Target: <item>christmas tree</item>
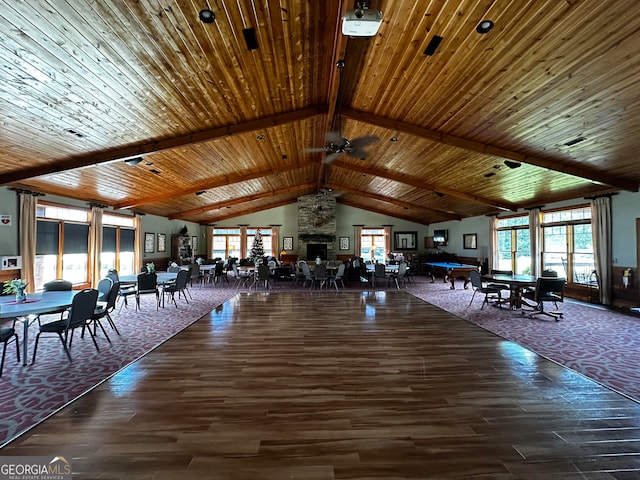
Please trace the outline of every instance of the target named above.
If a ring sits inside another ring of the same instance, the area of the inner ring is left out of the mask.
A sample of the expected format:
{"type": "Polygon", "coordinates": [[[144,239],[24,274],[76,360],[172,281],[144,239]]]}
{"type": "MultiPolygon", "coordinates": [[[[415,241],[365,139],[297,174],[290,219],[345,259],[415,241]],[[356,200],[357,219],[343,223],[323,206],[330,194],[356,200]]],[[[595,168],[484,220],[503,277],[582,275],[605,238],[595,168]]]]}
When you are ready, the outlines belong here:
{"type": "Polygon", "coordinates": [[[264,250],[263,241],[261,233],[259,229],[256,229],[255,235],[251,252],[251,257],[255,263],[263,258],[264,254],[264,250]]]}

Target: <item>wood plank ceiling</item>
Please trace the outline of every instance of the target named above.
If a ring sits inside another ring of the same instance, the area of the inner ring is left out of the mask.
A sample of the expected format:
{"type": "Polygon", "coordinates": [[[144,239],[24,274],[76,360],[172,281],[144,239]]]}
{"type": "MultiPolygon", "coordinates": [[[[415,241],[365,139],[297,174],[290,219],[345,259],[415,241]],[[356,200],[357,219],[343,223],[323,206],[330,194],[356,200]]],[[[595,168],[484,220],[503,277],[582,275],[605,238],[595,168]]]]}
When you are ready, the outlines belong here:
{"type": "Polygon", "coordinates": [[[637,164],[640,124],[640,4],[637,0],[581,1],[535,0],[371,1],[365,6],[383,11],[383,21],[375,37],[347,37],[341,34],[341,16],[356,4],[344,1],[221,1],[159,0],[80,2],[73,0],[0,0],[0,121],[0,184],[205,224],[294,202],[300,195],[333,192],[341,203],[424,224],[515,210],[556,201],[623,190],[637,191],[640,175],[637,164]],[[346,139],[377,135],[364,160],[342,153],[326,164],[326,132],[339,130],[346,139]],[[214,23],[201,23],[197,13],[208,5],[215,15],[214,23]],[[495,27],[486,35],[475,32],[479,21],[492,20],[495,27]],[[424,53],[435,34],[443,39],[432,56],[424,53]],[[141,155],[143,162],[131,167],[124,159],[141,155]],[[245,41],[253,31],[257,49],[245,41]]]}

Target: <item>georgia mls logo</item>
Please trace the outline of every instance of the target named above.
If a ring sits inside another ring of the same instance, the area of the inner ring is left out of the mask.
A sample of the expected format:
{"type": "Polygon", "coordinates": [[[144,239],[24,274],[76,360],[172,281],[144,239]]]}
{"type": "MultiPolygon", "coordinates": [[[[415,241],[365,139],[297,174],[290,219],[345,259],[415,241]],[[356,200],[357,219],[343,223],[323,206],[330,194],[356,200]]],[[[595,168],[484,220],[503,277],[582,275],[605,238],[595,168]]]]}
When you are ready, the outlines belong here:
{"type": "Polygon", "coordinates": [[[71,480],[72,476],[72,470],[70,462],[63,456],[52,457],[0,457],[0,480],[71,480]]]}

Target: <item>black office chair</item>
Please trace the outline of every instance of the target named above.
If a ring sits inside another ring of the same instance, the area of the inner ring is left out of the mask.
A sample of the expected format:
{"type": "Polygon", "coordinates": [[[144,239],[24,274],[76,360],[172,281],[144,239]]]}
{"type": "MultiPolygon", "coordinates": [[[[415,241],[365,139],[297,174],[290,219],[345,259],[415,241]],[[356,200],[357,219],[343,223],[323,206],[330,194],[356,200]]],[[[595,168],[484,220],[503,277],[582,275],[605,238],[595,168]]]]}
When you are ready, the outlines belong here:
{"type": "MultiPolygon", "coordinates": [[[[38,333],[35,340],[32,362],[35,362],[36,355],[40,336],[45,333],[52,333],[58,335],[63,345],[63,347],[69,361],[71,362],[72,358],[69,351],[71,347],[73,338],[73,333],[76,328],[84,328],[90,323],[96,307],[98,295],[98,291],[94,289],[86,289],[79,292],[74,296],[72,304],[65,318],[40,325],[38,333]]],[[[100,351],[91,328],[88,329],[95,348],[100,351]]]]}
{"type": "Polygon", "coordinates": [[[564,316],[562,312],[558,311],[557,303],[563,302],[564,294],[565,279],[554,277],[539,277],[536,282],[535,290],[523,292],[523,298],[535,302],[534,306],[528,303],[522,304],[534,309],[528,312],[523,310],[523,314],[528,313],[532,316],[539,315],[546,315],[552,317],[557,321],[564,316]],[[551,302],[555,304],[556,311],[548,311],[544,309],[544,302],[551,302]]]}
{"type": "Polygon", "coordinates": [[[0,329],[0,340],[3,344],[3,350],[2,357],[0,365],[0,377],[2,376],[5,360],[7,345],[11,339],[15,339],[17,357],[17,361],[20,362],[20,350],[18,338],[14,327],[5,327],[0,329]]]}
{"type": "Polygon", "coordinates": [[[484,307],[484,305],[489,303],[489,299],[497,296],[497,303],[500,308],[502,308],[501,288],[485,286],[483,285],[481,273],[475,270],[470,272],[470,276],[472,287],[474,291],[471,299],[469,305],[471,305],[474,299],[475,295],[479,292],[484,294],[483,302],[481,306],[481,311],[484,307]]]}

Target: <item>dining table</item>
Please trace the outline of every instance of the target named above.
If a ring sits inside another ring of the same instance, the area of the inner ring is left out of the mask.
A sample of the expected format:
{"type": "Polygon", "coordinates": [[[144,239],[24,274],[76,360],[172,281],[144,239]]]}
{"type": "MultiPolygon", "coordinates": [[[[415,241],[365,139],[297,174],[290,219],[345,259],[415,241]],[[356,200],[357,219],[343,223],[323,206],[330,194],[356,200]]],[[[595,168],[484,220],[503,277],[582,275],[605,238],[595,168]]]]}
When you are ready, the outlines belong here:
{"type": "Polygon", "coordinates": [[[537,278],[535,275],[521,274],[507,275],[509,274],[487,274],[482,277],[485,281],[498,284],[507,284],[510,288],[510,293],[508,301],[510,309],[515,310],[521,307],[523,302],[522,299],[522,289],[525,287],[535,286],[537,278]]]}
{"type": "Polygon", "coordinates": [[[27,366],[27,361],[28,335],[29,327],[40,315],[59,311],[60,309],[70,307],[78,290],[73,290],[69,291],[45,291],[27,294],[27,299],[23,302],[16,302],[15,296],[4,296],[0,297],[0,319],[14,318],[18,321],[22,323],[23,327],[22,344],[23,342],[23,366],[27,366]]]}

